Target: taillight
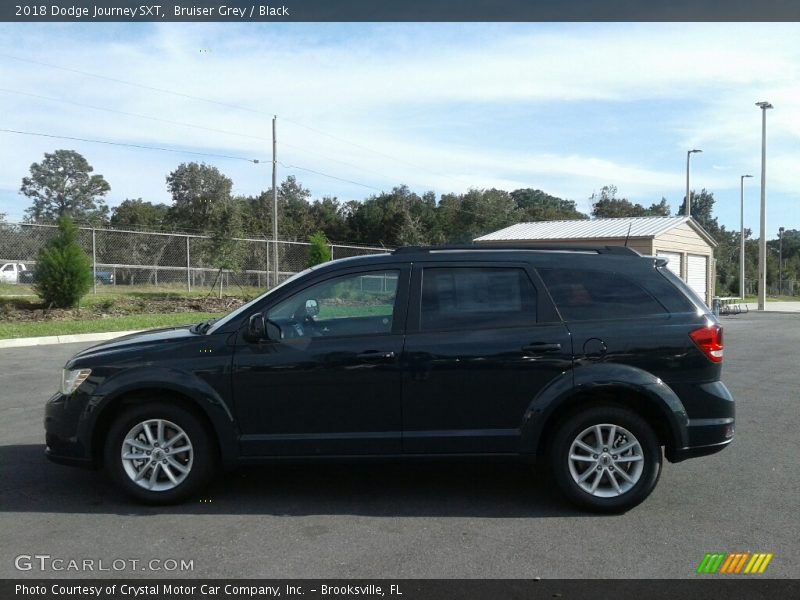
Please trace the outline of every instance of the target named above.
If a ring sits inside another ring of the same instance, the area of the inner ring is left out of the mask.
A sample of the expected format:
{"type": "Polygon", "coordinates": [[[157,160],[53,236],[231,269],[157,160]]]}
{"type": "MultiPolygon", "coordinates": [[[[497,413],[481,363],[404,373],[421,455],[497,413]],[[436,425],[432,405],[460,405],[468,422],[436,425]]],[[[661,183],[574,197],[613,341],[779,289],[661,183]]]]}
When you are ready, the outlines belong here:
{"type": "Polygon", "coordinates": [[[694,330],[689,335],[698,348],[704,353],[707,358],[713,362],[718,363],[722,362],[724,345],[723,342],[723,331],[721,326],[714,324],[694,330]]]}

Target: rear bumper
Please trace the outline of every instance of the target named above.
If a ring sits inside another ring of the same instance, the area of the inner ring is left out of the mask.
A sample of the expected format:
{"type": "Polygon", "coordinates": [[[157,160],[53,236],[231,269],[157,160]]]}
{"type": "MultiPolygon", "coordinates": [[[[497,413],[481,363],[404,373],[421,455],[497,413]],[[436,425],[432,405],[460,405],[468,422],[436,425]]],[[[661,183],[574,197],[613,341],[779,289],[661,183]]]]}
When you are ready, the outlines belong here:
{"type": "Polygon", "coordinates": [[[669,461],[675,463],[688,459],[717,453],[727,447],[733,440],[735,429],[734,419],[702,419],[700,424],[690,420],[688,430],[691,445],[683,448],[667,448],[666,456],[669,461]],[[709,421],[725,421],[721,423],[706,423],[709,421]],[[703,445],[702,441],[710,441],[703,445]]]}
{"type": "Polygon", "coordinates": [[[691,458],[713,454],[726,448],[733,440],[735,433],[735,402],[727,388],[720,382],[700,385],[693,396],[693,402],[686,408],[690,416],[686,428],[686,436],[687,444],[683,447],[667,447],[665,454],[669,462],[678,462],[691,458]],[[702,418],[691,418],[691,415],[701,412],[702,408],[702,418]],[[710,411],[715,416],[707,416],[710,411]]]}

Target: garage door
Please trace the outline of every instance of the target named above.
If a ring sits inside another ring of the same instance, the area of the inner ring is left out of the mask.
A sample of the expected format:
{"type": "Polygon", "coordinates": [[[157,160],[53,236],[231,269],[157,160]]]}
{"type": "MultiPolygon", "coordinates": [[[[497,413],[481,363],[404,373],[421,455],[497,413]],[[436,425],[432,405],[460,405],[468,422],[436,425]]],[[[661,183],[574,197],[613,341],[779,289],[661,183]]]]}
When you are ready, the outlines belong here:
{"type": "Polygon", "coordinates": [[[707,287],[708,257],[700,255],[688,255],[688,271],[687,283],[698,295],[708,303],[707,292],[707,287]]]}
{"type": "Polygon", "coordinates": [[[658,257],[668,258],[669,261],[666,267],[674,273],[679,277],[681,276],[681,254],[679,253],[668,252],[658,251],[657,254],[658,257]]]}

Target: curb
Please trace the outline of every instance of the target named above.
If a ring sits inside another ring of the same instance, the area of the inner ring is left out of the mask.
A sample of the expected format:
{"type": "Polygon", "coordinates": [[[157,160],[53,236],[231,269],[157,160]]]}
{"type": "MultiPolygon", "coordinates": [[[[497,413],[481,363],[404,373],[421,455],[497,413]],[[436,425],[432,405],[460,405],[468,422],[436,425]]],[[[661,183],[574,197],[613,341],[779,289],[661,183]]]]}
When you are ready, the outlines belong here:
{"type": "Polygon", "coordinates": [[[139,332],[144,330],[135,330],[133,331],[122,331],[82,334],[71,334],[67,335],[3,339],[0,340],[0,349],[5,348],[25,347],[47,345],[110,340],[119,337],[139,332]]]}
{"type": "MultiPolygon", "coordinates": [[[[759,311],[756,303],[751,306],[748,302],[748,312],[759,314],[773,313],[782,314],[800,314],[800,308],[794,307],[787,309],[779,306],[773,308],[772,305],[775,304],[781,304],[779,303],[767,303],[771,308],[766,308],[762,311],[759,311]]],[[[792,302],[791,304],[795,305],[799,303],[792,302]]],[[[743,314],[748,314],[746,313],[740,313],[743,314]]]]}

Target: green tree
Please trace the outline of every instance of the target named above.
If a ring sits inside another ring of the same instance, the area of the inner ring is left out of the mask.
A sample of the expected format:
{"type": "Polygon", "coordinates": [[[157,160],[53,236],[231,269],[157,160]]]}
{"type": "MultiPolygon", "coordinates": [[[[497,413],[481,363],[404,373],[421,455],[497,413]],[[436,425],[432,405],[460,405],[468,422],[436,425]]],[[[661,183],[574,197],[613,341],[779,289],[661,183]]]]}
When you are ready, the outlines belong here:
{"type": "MultiPolygon", "coordinates": [[[[715,200],[712,192],[708,192],[704,187],[698,195],[693,189],[690,193],[691,201],[691,217],[697,221],[712,237],[719,231],[720,227],[717,220],[713,215],[713,209],[715,200]]],[[[679,211],[679,215],[685,215],[686,202],[684,198],[679,211]]]]}
{"type": "Polygon", "coordinates": [[[396,186],[392,191],[374,195],[357,206],[351,206],[353,210],[348,219],[348,223],[357,241],[363,243],[379,243],[390,246],[416,245],[427,243],[428,234],[422,220],[422,214],[425,209],[424,205],[431,200],[425,200],[408,189],[407,185],[396,186]]]}
{"type": "Polygon", "coordinates": [[[138,198],[136,199],[127,199],[112,209],[110,223],[113,227],[122,228],[136,228],[156,230],[162,228],[169,210],[168,206],[164,204],[154,204],[138,198]]]}
{"type": "Polygon", "coordinates": [[[81,154],[71,150],[57,150],[53,153],[46,153],[43,162],[31,164],[30,175],[22,179],[21,193],[32,199],[33,205],[26,210],[27,220],[33,222],[52,222],[65,215],[75,220],[88,221],[97,224],[107,221],[108,208],[104,203],[103,197],[110,191],[110,186],[102,175],[91,175],[93,168],[81,154]]]}
{"type": "Polygon", "coordinates": [[[278,187],[279,229],[279,239],[306,240],[315,230],[309,202],[312,193],[296,180],[295,176],[290,176],[278,187]]]}
{"type": "Polygon", "coordinates": [[[442,196],[439,206],[440,216],[443,230],[447,243],[469,243],[475,238],[519,222],[520,215],[514,200],[506,190],[490,189],[471,189],[463,195],[447,194],[442,196]]]}
{"type": "MultiPolygon", "coordinates": [[[[310,203],[311,192],[296,180],[295,176],[290,176],[279,185],[277,195],[278,229],[278,238],[284,240],[304,240],[315,231],[322,228],[317,222],[315,211],[310,203]]],[[[237,199],[242,210],[245,231],[251,235],[268,239],[273,238],[273,198],[272,189],[268,188],[257,196],[241,197],[237,199]]],[[[330,207],[326,205],[325,212],[330,207]]]]}
{"type": "Polygon", "coordinates": [[[518,209],[520,221],[530,222],[537,221],[562,220],[587,219],[587,216],[579,211],[574,201],[566,200],[547,194],[541,190],[529,188],[513,190],[510,194],[518,209]]]}
{"type": "Polygon", "coordinates": [[[240,205],[231,198],[227,200],[216,203],[208,217],[213,226],[208,239],[201,240],[197,247],[205,263],[217,269],[217,278],[220,282],[219,291],[219,297],[222,297],[222,274],[224,270],[238,272],[242,271],[247,252],[246,244],[240,240],[235,238],[241,235],[242,226],[240,205]]]}
{"type": "Polygon", "coordinates": [[[667,202],[666,198],[662,197],[661,201],[658,203],[653,203],[650,207],[646,209],[646,216],[671,216],[671,211],[667,202]]]}
{"type": "Polygon", "coordinates": [[[618,188],[613,185],[607,185],[602,188],[599,194],[593,193],[590,199],[592,203],[592,216],[596,218],[612,218],[654,216],[670,216],[670,211],[666,199],[662,197],[661,201],[646,208],[641,204],[631,202],[625,198],[616,198],[618,188]]]}
{"type": "MultiPolygon", "coordinates": [[[[151,235],[132,235],[125,233],[112,233],[97,236],[98,248],[101,248],[106,261],[122,265],[151,265],[160,264],[164,255],[170,253],[183,254],[186,242],[183,238],[151,235]]],[[[170,206],[163,204],[154,204],[138,198],[125,200],[113,209],[110,221],[111,226],[120,229],[160,230],[164,228],[170,206]]],[[[116,269],[117,283],[135,284],[138,278],[146,276],[143,270],[120,267],[116,269]]],[[[157,278],[157,270],[153,269],[148,276],[152,281],[157,278]]]]}
{"type": "Polygon", "coordinates": [[[205,232],[214,230],[213,215],[220,214],[217,209],[231,199],[232,180],[225,176],[214,166],[193,162],[182,164],[168,175],[166,179],[167,187],[172,196],[173,204],[168,211],[167,220],[175,227],[180,229],[205,232]]]}
{"type": "Polygon", "coordinates": [[[205,254],[208,258],[209,263],[216,268],[237,271],[241,270],[242,262],[244,255],[244,248],[241,241],[233,238],[240,236],[242,227],[241,214],[238,204],[229,199],[214,206],[210,219],[214,227],[211,233],[207,250],[205,254]]]}
{"type": "Polygon", "coordinates": [[[91,262],[78,243],[77,228],[71,219],[66,215],[58,218],[58,233],[40,250],[37,261],[34,290],[46,305],[61,308],[75,307],[92,286],[91,262]]]}
{"type": "Polygon", "coordinates": [[[617,191],[617,187],[613,185],[603,186],[599,195],[594,192],[590,198],[592,202],[592,216],[596,218],[613,218],[643,216],[644,208],[640,205],[635,205],[626,199],[616,197],[617,191]]]}
{"type": "Polygon", "coordinates": [[[325,234],[326,238],[330,240],[347,241],[351,239],[349,227],[347,222],[345,208],[336,197],[325,196],[320,200],[315,200],[310,207],[310,215],[314,227],[325,234]]]}
{"type": "Polygon", "coordinates": [[[243,220],[243,225],[244,233],[250,236],[269,239],[272,239],[272,198],[271,189],[261,193],[257,196],[238,196],[234,199],[239,205],[243,220]]]}
{"type": "Polygon", "coordinates": [[[331,251],[325,235],[322,231],[318,231],[309,237],[310,246],[308,258],[306,263],[306,267],[311,267],[331,260],[331,251]]]}

